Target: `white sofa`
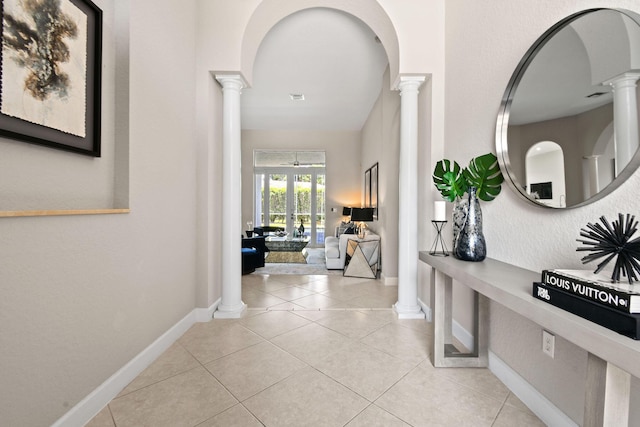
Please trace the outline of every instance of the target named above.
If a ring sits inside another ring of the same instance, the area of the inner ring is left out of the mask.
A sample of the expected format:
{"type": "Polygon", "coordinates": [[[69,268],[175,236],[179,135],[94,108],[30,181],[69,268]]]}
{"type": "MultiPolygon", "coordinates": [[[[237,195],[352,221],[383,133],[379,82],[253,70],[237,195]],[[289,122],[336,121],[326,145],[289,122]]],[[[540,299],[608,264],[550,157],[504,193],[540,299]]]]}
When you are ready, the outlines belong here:
{"type": "MultiPolygon", "coordinates": [[[[380,240],[380,236],[366,230],[364,238],[360,239],[357,234],[341,234],[340,237],[336,237],[330,236],[325,239],[325,257],[327,269],[344,269],[346,256],[347,240],[357,240],[361,241],[380,240]]],[[[378,261],[376,259],[371,261],[378,261]]]]}

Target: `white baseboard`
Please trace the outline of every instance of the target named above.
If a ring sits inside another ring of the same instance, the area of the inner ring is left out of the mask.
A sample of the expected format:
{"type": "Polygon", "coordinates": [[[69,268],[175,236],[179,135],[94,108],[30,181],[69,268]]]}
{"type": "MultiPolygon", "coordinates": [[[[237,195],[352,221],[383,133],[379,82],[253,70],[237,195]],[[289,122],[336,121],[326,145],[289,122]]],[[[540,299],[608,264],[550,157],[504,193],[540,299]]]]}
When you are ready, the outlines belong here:
{"type": "MultiPolygon", "coordinates": [[[[475,341],[473,335],[471,334],[465,329],[454,319],[452,322],[452,335],[462,344],[468,349],[473,349],[475,341]]],[[[421,307],[426,316],[426,320],[430,322],[432,321],[432,311],[430,307],[425,303],[422,300],[418,299],[418,303],[421,307]]]]}
{"type": "Polygon", "coordinates": [[[207,308],[197,308],[193,310],[195,317],[195,321],[198,323],[203,323],[212,320],[213,314],[217,309],[221,302],[221,298],[220,298],[209,307],[207,308]]]}
{"type": "Polygon", "coordinates": [[[432,312],[429,306],[423,302],[419,297],[418,300],[418,306],[419,304],[421,308],[424,313],[425,313],[427,323],[428,322],[432,322],[432,312]]]}
{"type": "Polygon", "coordinates": [[[381,273],[381,281],[382,279],[384,285],[387,286],[398,286],[398,277],[389,277],[384,275],[384,273],[381,273]]]}
{"type": "Polygon", "coordinates": [[[208,308],[196,308],[188,314],[120,369],[55,422],[51,427],[72,427],[85,425],[96,415],[133,380],[165,351],[195,323],[207,322],[212,319],[212,314],[220,303],[220,299],[208,308]]]}
{"type": "Polygon", "coordinates": [[[551,426],[566,427],[577,427],[578,425],[550,401],[540,393],[514,370],[493,353],[489,350],[488,357],[490,371],[504,383],[509,389],[516,396],[541,420],[547,425],[551,426]]]}
{"type": "Polygon", "coordinates": [[[452,323],[452,333],[455,338],[463,345],[468,349],[473,350],[475,343],[474,336],[461,326],[457,321],[453,320],[452,323]]]}
{"type": "MultiPolygon", "coordinates": [[[[577,427],[578,425],[538,391],[516,372],[512,369],[495,354],[489,351],[488,356],[490,371],[504,383],[514,395],[515,395],[539,418],[547,425],[561,427],[577,427]]],[[[452,335],[463,344],[466,348],[471,349],[474,347],[474,337],[457,322],[453,319],[452,326],[452,335]]],[[[428,321],[432,321],[432,310],[422,301],[418,298],[418,302],[426,316],[428,321]]]]}

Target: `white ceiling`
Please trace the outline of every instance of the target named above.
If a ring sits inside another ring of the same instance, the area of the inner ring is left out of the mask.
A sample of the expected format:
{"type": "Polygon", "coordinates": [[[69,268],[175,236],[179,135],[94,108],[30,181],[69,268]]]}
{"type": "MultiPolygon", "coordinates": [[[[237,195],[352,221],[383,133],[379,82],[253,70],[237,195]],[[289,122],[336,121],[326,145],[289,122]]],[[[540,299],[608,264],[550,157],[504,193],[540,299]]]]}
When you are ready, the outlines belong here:
{"type": "Polygon", "coordinates": [[[386,54],[381,44],[375,40],[375,34],[363,22],[352,16],[332,9],[316,8],[302,11],[283,19],[267,35],[260,46],[254,65],[252,86],[243,90],[242,99],[242,129],[311,130],[360,130],[369,114],[382,88],[383,75],[388,62],[386,54]],[[289,94],[304,94],[305,101],[291,101],[289,94]]]}

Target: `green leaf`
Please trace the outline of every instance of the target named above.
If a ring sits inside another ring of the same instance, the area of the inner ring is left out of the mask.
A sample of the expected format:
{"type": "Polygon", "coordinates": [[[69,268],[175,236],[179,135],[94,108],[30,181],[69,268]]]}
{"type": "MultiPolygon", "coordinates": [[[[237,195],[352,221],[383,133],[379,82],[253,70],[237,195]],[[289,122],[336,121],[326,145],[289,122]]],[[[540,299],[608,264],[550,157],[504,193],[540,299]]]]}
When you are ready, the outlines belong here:
{"type": "Polygon", "coordinates": [[[468,185],[477,188],[477,196],[480,200],[487,201],[491,201],[497,197],[501,190],[501,185],[504,179],[499,167],[496,155],[489,153],[472,159],[468,167],[463,172],[464,177],[468,185]]]}
{"type": "Polygon", "coordinates": [[[445,200],[452,202],[464,195],[467,190],[467,184],[462,171],[458,163],[454,161],[453,163],[449,160],[445,159],[437,162],[432,175],[435,187],[439,190],[445,200]]]}

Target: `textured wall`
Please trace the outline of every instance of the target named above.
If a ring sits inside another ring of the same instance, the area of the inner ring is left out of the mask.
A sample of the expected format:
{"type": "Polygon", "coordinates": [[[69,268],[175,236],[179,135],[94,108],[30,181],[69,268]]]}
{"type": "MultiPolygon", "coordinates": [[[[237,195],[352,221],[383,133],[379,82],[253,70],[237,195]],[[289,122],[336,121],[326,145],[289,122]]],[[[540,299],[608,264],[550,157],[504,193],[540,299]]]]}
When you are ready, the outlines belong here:
{"type": "MultiPolygon", "coordinates": [[[[564,17],[584,8],[595,7],[622,7],[639,12],[640,6],[637,1],[585,1],[581,2],[548,0],[534,2],[503,0],[481,3],[468,0],[447,0],[446,43],[446,121],[445,155],[465,162],[475,155],[494,150],[495,120],[502,96],[512,72],[531,44],[549,27],[564,17]]],[[[601,214],[611,218],[619,212],[637,214],[640,203],[636,196],[640,182],[639,171],[631,179],[605,199],[585,207],[562,211],[542,209],[526,203],[505,186],[503,194],[493,202],[483,204],[484,230],[490,257],[534,270],[558,267],[581,268],[580,255],[575,250],[579,229],[588,222],[596,221],[601,214]]],[[[585,352],[560,339],[555,359],[541,358],[541,329],[515,314],[494,304],[492,308],[490,349],[578,423],[582,420],[583,381],[585,352]]],[[[638,396],[636,392],[633,406],[637,406],[638,396]]]]}

